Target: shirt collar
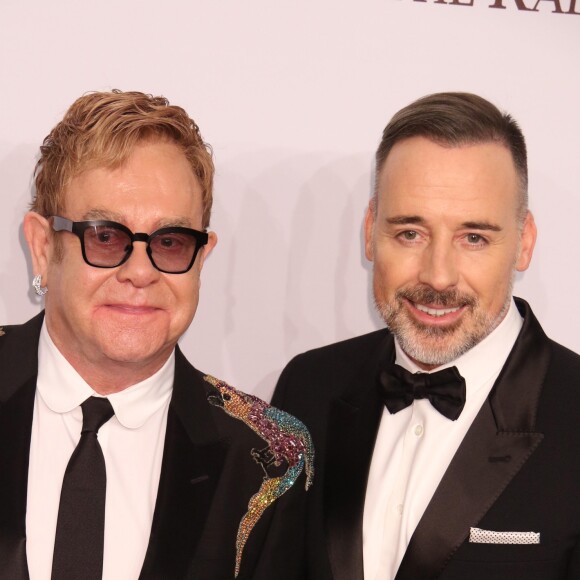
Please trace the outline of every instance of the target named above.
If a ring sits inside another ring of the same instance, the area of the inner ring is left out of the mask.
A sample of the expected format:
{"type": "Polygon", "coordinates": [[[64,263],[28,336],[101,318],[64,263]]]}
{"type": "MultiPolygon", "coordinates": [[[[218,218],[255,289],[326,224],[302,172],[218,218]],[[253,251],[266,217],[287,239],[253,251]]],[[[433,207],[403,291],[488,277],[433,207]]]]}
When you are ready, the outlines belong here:
{"type": "MultiPolygon", "coordinates": [[[[41,332],[38,351],[38,368],[37,389],[44,402],[54,413],[67,413],[76,408],[90,396],[101,396],[90,387],[61,353],[52,340],[44,323],[41,332]]],[[[125,427],[135,429],[140,427],[169,400],[172,392],[175,363],[175,355],[174,350],[163,366],[152,376],[119,392],[108,396],[118,421],[125,427]]]]}
{"type": "MultiPolygon", "coordinates": [[[[505,363],[523,325],[523,320],[512,297],[507,314],[501,322],[488,336],[475,346],[455,360],[436,368],[432,372],[455,366],[466,381],[467,392],[476,390],[498,375],[505,363]]],[[[396,363],[413,373],[424,372],[416,363],[412,361],[402,349],[399,343],[395,338],[396,363]]]]}

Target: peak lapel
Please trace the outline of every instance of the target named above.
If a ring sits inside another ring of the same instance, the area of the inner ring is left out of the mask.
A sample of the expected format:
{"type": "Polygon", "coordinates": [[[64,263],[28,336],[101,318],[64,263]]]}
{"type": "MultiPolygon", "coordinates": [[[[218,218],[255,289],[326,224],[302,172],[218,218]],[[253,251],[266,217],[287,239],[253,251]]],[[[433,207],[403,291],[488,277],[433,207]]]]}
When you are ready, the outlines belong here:
{"type": "Polygon", "coordinates": [[[548,341],[539,324],[526,303],[518,301],[518,307],[524,317],[524,325],[508,359],[490,394],[459,447],[413,535],[395,580],[411,580],[437,578],[453,554],[468,536],[470,527],[477,524],[542,441],[543,435],[535,432],[536,409],[550,357],[548,341]]]}
{"type": "Polygon", "coordinates": [[[328,442],[327,457],[325,465],[325,521],[329,556],[334,580],[363,580],[363,557],[362,526],[367,479],[377,432],[384,406],[377,386],[379,363],[383,360],[392,360],[394,356],[393,338],[389,334],[378,351],[370,357],[361,374],[343,397],[335,401],[330,412],[327,438],[328,442]]]}
{"type": "Polygon", "coordinates": [[[498,432],[490,404],[486,402],[474,422],[452,461],[413,535],[396,577],[397,580],[410,580],[434,578],[439,574],[452,554],[467,537],[470,527],[476,525],[540,443],[543,435],[535,433],[516,433],[498,432]]]}

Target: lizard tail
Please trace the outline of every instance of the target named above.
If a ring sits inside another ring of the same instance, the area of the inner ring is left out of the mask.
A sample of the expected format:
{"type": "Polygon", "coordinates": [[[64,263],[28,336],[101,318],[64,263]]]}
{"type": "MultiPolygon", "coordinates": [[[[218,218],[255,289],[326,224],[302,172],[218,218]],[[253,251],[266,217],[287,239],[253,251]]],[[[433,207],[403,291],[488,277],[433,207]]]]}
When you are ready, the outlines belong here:
{"type": "Polygon", "coordinates": [[[264,479],[257,493],[253,495],[248,504],[248,510],[240,522],[237,535],[236,547],[235,578],[239,573],[243,550],[249,536],[258,521],[267,508],[289,489],[290,489],[300,474],[304,465],[304,460],[294,466],[289,468],[283,476],[264,479]]]}

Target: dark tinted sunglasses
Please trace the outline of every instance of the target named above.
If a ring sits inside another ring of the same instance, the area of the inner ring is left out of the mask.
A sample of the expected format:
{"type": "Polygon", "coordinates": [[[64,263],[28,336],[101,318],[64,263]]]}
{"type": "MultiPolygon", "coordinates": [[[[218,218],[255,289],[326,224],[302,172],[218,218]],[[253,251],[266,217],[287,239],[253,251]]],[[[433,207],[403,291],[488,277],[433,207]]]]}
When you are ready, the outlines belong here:
{"type": "Polygon", "coordinates": [[[134,242],[143,242],[147,244],[146,251],[153,266],[161,272],[175,274],[185,273],[190,270],[201,247],[208,243],[208,234],[194,229],[174,226],[161,228],[150,234],[142,233],[134,233],[122,224],[106,220],[74,221],[58,216],[52,216],[52,225],[55,232],[67,231],[76,235],[80,240],[83,259],[89,265],[100,268],[113,268],[119,266],[128,260],[132,252],[134,242]]]}

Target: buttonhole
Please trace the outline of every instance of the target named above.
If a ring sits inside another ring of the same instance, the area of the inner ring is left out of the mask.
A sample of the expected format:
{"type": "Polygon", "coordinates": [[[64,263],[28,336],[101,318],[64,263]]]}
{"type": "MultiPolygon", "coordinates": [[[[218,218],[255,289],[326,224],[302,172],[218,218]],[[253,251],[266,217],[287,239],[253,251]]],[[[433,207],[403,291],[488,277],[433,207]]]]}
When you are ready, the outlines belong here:
{"type": "Polygon", "coordinates": [[[190,480],[190,484],[194,485],[195,484],[199,483],[208,479],[209,479],[209,476],[204,474],[198,477],[196,477],[190,480]]]}
{"type": "Polygon", "coordinates": [[[494,463],[509,463],[512,459],[511,455],[507,455],[503,456],[490,456],[489,458],[489,462],[494,463]]]}

